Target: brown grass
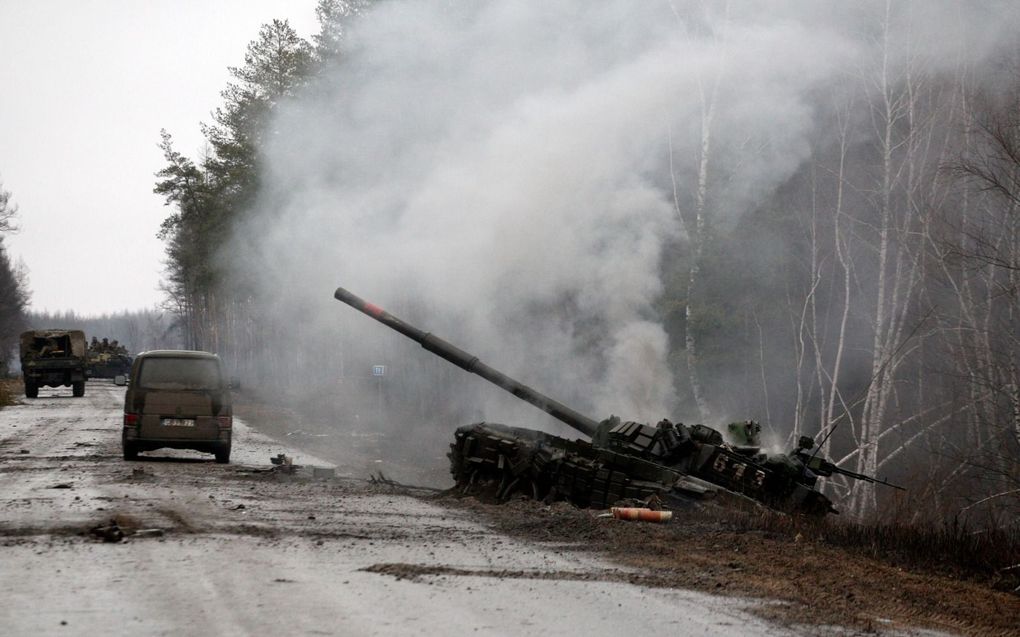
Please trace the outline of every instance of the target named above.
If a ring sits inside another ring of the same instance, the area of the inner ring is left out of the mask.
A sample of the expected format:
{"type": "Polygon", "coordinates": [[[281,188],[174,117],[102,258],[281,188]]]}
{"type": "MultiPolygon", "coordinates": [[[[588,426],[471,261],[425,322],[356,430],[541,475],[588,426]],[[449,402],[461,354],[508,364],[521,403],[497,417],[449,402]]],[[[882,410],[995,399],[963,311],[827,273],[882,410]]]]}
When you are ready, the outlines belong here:
{"type": "Polygon", "coordinates": [[[20,379],[10,378],[0,378],[0,408],[20,403],[19,396],[23,395],[23,385],[20,379]]]}
{"type": "Polygon", "coordinates": [[[932,526],[878,523],[862,524],[836,519],[817,521],[765,512],[755,515],[722,514],[733,529],[740,532],[768,532],[782,537],[802,539],[852,551],[862,556],[882,561],[899,567],[921,569],[957,578],[967,579],[1004,591],[1015,591],[1020,587],[1020,527],[974,529],[956,519],[932,526]]]}
{"type": "Polygon", "coordinates": [[[453,502],[488,518],[502,531],[534,540],[569,543],[645,573],[634,581],[645,585],[696,589],[722,595],[780,600],[787,603],[761,606],[759,613],[779,623],[815,626],[840,625],[867,632],[890,628],[923,627],[969,635],[1009,635],[1020,625],[1020,594],[1010,591],[1016,577],[999,566],[1018,556],[1016,533],[974,533],[951,523],[942,528],[917,528],[854,524],[841,520],[811,521],[761,510],[743,512],[712,507],[677,510],[670,524],[648,524],[595,517],[599,512],[576,509],[562,502],[548,507],[532,501],[513,501],[503,506],[483,504],[470,497],[453,502]]]}

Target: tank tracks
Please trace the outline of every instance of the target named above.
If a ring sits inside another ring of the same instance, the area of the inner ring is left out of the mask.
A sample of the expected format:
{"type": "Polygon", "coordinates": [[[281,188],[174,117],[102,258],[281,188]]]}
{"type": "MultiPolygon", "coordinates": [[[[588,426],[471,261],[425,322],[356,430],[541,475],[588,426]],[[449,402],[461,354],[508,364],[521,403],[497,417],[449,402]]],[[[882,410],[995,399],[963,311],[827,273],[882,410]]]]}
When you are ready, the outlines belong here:
{"type": "Polygon", "coordinates": [[[588,442],[562,438],[534,430],[484,422],[457,428],[449,455],[452,476],[464,492],[485,493],[502,503],[517,493],[546,502],[566,500],[579,507],[605,509],[623,500],[646,500],[653,496],[669,499],[673,504],[688,504],[694,500],[714,496],[718,490],[712,485],[664,466],[604,449],[596,449],[588,442]]]}

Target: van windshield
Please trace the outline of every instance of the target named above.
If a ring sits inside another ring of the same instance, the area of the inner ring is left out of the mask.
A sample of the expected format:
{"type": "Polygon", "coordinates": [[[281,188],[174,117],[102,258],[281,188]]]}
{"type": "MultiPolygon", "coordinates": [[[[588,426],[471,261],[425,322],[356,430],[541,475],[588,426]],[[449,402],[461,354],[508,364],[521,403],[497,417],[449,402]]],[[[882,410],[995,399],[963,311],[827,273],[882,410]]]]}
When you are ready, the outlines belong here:
{"type": "Polygon", "coordinates": [[[222,386],[220,367],[217,360],[196,358],[150,358],[143,360],[137,381],[138,387],[150,389],[190,390],[219,390],[222,386]]]}

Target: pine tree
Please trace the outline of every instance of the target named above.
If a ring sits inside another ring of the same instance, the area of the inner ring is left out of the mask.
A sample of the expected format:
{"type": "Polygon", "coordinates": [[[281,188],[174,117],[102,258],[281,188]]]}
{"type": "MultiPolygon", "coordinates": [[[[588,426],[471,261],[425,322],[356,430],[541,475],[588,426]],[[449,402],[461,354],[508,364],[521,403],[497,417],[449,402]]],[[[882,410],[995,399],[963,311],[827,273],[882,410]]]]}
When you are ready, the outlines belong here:
{"type": "Polygon", "coordinates": [[[25,326],[24,318],[29,299],[27,281],[23,268],[17,267],[12,263],[0,235],[0,376],[7,374],[14,356],[18,341],[18,336],[25,326]]]}

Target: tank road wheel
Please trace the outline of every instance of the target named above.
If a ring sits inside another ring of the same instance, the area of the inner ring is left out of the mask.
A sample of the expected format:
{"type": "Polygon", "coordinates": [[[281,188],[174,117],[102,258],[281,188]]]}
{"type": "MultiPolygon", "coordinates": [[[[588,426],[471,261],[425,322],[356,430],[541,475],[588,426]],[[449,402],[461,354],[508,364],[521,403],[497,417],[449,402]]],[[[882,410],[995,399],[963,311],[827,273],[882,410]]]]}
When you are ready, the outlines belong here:
{"type": "Polygon", "coordinates": [[[228,464],[230,456],[231,450],[230,444],[218,445],[214,450],[216,463],[223,464],[228,464]]]}
{"type": "Polygon", "coordinates": [[[85,381],[77,381],[72,384],[73,397],[80,397],[84,396],[85,392],[85,381]]]}
{"type": "Polygon", "coordinates": [[[25,387],[25,394],[26,398],[38,398],[38,385],[35,383],[26,379],[24,383],[25,387]]]}
{"type": "Polygon", "coordinates": [[[125,461],[132,461],[137,460],[138,456],[138,449],[132,444],[125,442],[123,445],[123,457],[125,461]]]}

